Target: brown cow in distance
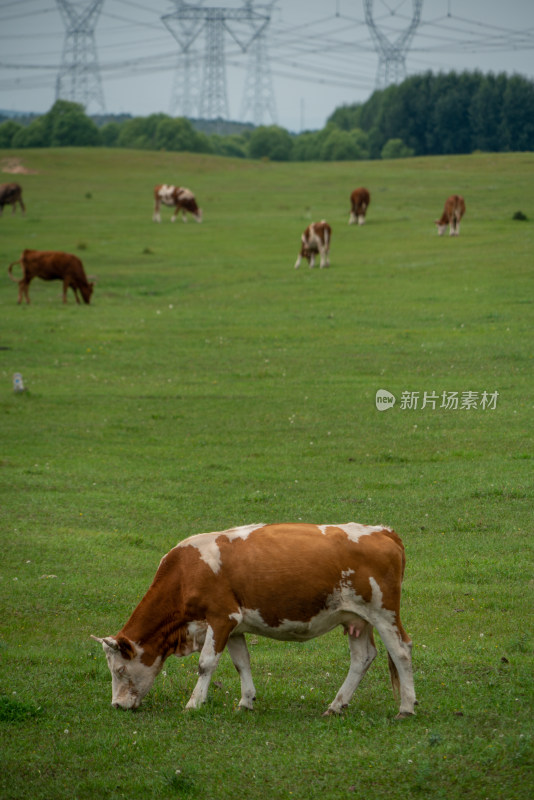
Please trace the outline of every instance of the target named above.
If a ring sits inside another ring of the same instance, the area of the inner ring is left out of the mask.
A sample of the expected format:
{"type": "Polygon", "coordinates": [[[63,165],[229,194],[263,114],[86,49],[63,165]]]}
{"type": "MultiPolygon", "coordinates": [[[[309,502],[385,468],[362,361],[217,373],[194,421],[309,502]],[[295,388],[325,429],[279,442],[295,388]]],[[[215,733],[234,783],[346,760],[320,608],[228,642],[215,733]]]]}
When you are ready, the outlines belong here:
{"type": "Polygon", "coordinates": [[[301,248],[295,264],[295,269],[299,268],[302,258],[307,258],[310,268],[315,267],[315,255],[320,254],[320,267],[330,267],[329,252],[332,231],[331,227],[324,219],[320,222],[312,223],[306,228],[301,237],[301,248]]]}
{"type": "Polygon", "coordinates": [[[28,304],[30,303],[29,294],[29,286],[34,277],[38,277],[46,281],[63,280],[63,303],[67,303],[67,291],[69,287],[73,290],[77,303],[80,303],[77,291],[79,290],[85,303],[89,304],[94,287],[93,283],[88,281],[82,262],[77,256],[58,251],[41,251],[25,249],[22,254],[20,259],[10,264],[8,268],[8,273],[11,280],[19,285],[18,304],[25,297],[28,304]],[[19,281],[12,275],[12,269],[16,264],[20,264],[22,269],[22,277],[19,281]]]}
{"type": "Polygon", "coordinates": [[[25,206],[22,199],[22,187],[17,183],[10,183],[0,184],[0,215],[2,215],[4,206],[10,204],[12,205],[12,213],[15,213],[17,203],[19,203],[23,216],[25,213],[25,206]]]}
{"type": "Polygon", "coordinates": [[[455,194],[448,197],[445,203],[443,212],[441,218],[434,221],[438,227],[438,235],[442,236],[447,226],[450,225],[450,236],[458,236],[460,231],[460,222],[466,210],[465,202],[463,197],[455,194]]]}
{"type": "Polygon", "coordinates": [[[192,215],[198,223],[202,222],[202,211],[198,206],[194,195],[188,188],[165,184],[154,187],[154,206],[153,221],[157,222],[161,222],[160,208],[161,204],[175,208],[171,220],[173,223],[176,219],[181,210],[183,222],[187,222],[186,211],[192,214],[192,215]]]}
{"type": "Polygon", "coordinates": [[[370,203],[370,193],[366,188],[361,187],[354,190],[351,195],[351,210],[349,218],[349,224],[353,224],[357,221],[359,225],[364,225],[367,209],[370,203]]]}
{"type": "Polygon", "coordinates": [[[394,531],[381,525],[369,526],[350,522],[341,524],[254,524],[216,532],[194,535],[181,541],[162,558],[151,585],[121,630],[114,636],[92,637],[102,644],[112,678],[112,705],[116,708],[137,709],[169,656],[185,656],[200,650],[198,680],[186,707],[193,710],[206,701],[211,678],[226,647],[242,682],[239,708],[252,709],[256,695],[245,634],[283,641],[304,642],[321,636],[338,627],[346,634],[351,663],[347,676],[324,715],[342,713],[377,654],[372,630],[376,628],[386,648],[394,693],[400,696],[399,718],[414,714],[415,696],[411,655],[412,643],[400,619],[401,586],[405,568],[405,553],[401,539],[394,531]]]}

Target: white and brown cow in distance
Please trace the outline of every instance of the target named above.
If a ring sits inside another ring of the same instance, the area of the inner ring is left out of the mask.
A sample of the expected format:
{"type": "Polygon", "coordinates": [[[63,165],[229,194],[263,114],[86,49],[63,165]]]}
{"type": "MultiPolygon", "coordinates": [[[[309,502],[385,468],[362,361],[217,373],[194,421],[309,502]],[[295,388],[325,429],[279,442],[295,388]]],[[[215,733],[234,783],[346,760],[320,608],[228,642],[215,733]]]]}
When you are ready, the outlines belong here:
{"type": "Polygon", "coordinates": [[[183,222],[187,222],[186,211],[192,214],[192,215],[198,223],[202,222],[202,211],[198,206],[194,195],[188,188],[165,184],[154,187],[154,206],[153,221],[157,222],[161,222],[160,206],[162,205],[173,207],[174,211],[171,221],[174,222],[181,210],[183,222]]]}
{"type": "Polygon", "coordinates": [[[77,256],[59,251],[42,251],[25,249],[22,253],[20,259],[10,264],[8,268],[9,279],[18,284],[19,289],[18,298],[18,304],[25,297],[27,304],[30,304],[29,293],[29,285],[36,276],[46,281],[59,280],[63,281],[63,303],[67,303],[67,292],[69,287],[73,290],[77,303],[80,304],[78,289],[81,293],[84,303],[89,304],[94,288],[94,283],[88,281],[82,262],[77,256]],[[12,268],[18,264],[22,267],[22,279],[16,279],[12,273],[12,268]]]}
{"type": "Polygon", "coordinates": [[[370,201],[370,192],[364,187],[359,187],[352,192],[350,197],[351,205],[351,209],[349,219],[349,224],[357,223],[362,226],[365,222],[366,214],[370,201]]]}
{"type": "Polygon", "coordinates": [[[302,258],[307,258],[310,268],[315,267],[315,255],[319,254],[321,268],[330,266],[329,251],[332,232],[331,226],[324,220],[320,222],[312,223],[306,228],[301,237],[301,248],[295,263],[295,269],[299,268],[302,258]]]}
{"type": "Polygon", "coordinates": [[[372,633],[375,627],[387,648],[393,692],[400,695],[399,718],[413,714],[415,702],[410,639],[400,621],[401,585],[406,564],[403,543],[395,532],[381,526],[372,527],[353,523],[326,525],[292,523],[248,526],[187,537],[163,557],[149,589],[118,634],[104,638],[92,637],[102,644],[112,676],[112,706],[124,709],[138,708],[169,655],[184,656],[199,650],[199,679],[185,708],[194,709],[206,701],[210,680],[226,646],[241,680],[240,708],[252,709],[256,695],[245,637],[247,633],[285,641],[307,642],[340,626],[348,636],[351,669],[325,714],[338,714],[346,707],[377,653],[372,633]]]}
{"type": "Polygon", "coordinates": [[[2,215],[4,206],[11,204],[12,206],[12,213],[15,213],[17,202],[20,206],[20,208],[23,215],[25,214],[25,206],[22,199],[22,187],[17,183],[13,182],[9,183],[0,184],[0,216],[2,215]]]}
{"type": "Polygon", "coordinates": [[[458,236],[460,231],[460,222],[465,212],[466,208],[464,198],[459,195],[455,194],[448,197],[445,203],[441,218],[434,221],[438,227],[438,234],[442,237],[448,224],[450,227],[450,236],[458,236]]]}

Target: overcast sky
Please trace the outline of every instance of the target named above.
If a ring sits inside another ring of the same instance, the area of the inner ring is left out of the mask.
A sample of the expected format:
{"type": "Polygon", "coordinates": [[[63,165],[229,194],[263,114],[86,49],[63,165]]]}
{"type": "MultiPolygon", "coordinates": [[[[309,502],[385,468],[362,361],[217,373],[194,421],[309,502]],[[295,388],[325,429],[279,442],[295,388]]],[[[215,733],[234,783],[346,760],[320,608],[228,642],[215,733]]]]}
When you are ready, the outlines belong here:
{"type": "MultiPolygon", "coordinates": [[[[363,0],[275,0],[265,38],[272,81],[263,82],[265,95],[274,98],[275,110],[260,120],[266,125],[274,121],[292,131],[321,128],[337,106],[366,101],[376,86],[379,57],[371,31],[366,24],[363,0]]],[[[93,29],[105,111],[143,116],[156,112],[180,114],[182,109],[172,105],[176,75],[183,75],[184,57],[179,45],[160,18],[177,11],[179,0],[105,0],[93,29]]],[[[534,0],[423,0],[420,22],[407,51],[405,62],[407,75],[425,71],[474,70],[515,73],[534,79],[534,0]]],[[[64,44],[74,42],[55,0],[0,0],[0,110],[47,112],[56,98],[56,79],[64,57],[64,44]]],[[[252,58],[226,33],[225,52],[228,118],[253,121],[251,107],[244,117],[244,92],[252,58]]],[[[374,27],[384,42],[396,43],[412,22],[415,0],[372,0],[374,27]]],[[[198,65],[199,94],[207,96],[201,70],[206,61],[207,24],[189,46],[193,63],[198,65]]],[[[235,11],[243,8],[243,0],[197,0],[192,4],[206,8],[220,5],[235,11]]],[[[79,12],[98,0],[61,0],[61,4],[79,12]]],[[[244,43],[244,26],[229,20],[228,25],[244,43]]],[[[184,43],[188,32],[183,21],[175,23],[184,43]]],[[[87,53],[87,38],[78,39],[79,54],[87,53]]],[[[102,109],[92,100],[86,112],[97,113],[102,109]]],[[[268,6],[268,0],[254,0],[253,9],[268,6]]]]}

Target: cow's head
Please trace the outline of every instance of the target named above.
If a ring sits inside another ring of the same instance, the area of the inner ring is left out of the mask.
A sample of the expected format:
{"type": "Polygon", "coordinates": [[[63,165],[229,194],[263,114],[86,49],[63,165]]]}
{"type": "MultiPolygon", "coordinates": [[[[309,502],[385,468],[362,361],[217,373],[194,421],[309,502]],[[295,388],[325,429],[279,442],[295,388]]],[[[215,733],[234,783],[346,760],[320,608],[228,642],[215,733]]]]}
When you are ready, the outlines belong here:
{"type": "Polygon", "coordinates": [[[86,304],[90,304],[90,299],[94,290],[94,282],[88,282],[87,286],[80,286],[80,290],[84,301],[86,304]]]}
{"type": "Polygon", "coordinates": [[[150,689],[160,671],[167,656],[171,654],[182,657],[200,651],[205,640],[208,625],[206,620],[198,620],[179,626],[165,645],[165,650],[153,660],[151,664],[144,663],[143,659],[144,649],[121,634],[103,638],[91,635],[92,639],[102,644],[112,677],[112,704],[114,708],[136,709],[150,689]]]}
{"type": "Polygon", "coordinates": [[[142,662],[143,649],[124,636],[120,635],[116,637],[90,637],[101,643],[105,654],[112,677],[112,704],[114,708],[133,709],[138,707],[144,697],[149,691],[163,664],[163,659],[159,655],[150,666],[142,662]]]}
{"type": "Polygon", "coordinates": [[[447,224],[443,224],[440,220],[435,220],[435,224],[437,225],[438,233],[439,236],[442,236],[446,230],[447,226],[447,224]]]}
{"type": "Polygon", "coordinates": [[[203,214],[202,209],[198,208],[196,212],[194,212],[194,216],[195,220],[199,223],[201,223],[203,218],[203,214]]]}

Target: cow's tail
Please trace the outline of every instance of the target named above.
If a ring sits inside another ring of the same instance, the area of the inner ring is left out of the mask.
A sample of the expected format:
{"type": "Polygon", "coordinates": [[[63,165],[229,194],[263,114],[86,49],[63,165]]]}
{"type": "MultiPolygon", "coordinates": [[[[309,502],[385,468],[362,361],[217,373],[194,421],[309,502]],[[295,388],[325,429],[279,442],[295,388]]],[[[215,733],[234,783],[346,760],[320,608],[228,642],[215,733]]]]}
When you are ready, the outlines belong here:
{"type": "Polygon", "coordinates": [[[18,264],[22,266],[22,259],[20,259],[16,261],[11,263],[8,268],[8,275],[10,279],[14,282],[18,284],[19,283],[19,279],[15,278],[12,273],[12,270],[14,266],[18,264]]]}
{"type": "Polygon", "coordinates": [[[388,663],[391,682],[393,693],[395,698],[400,698],[400,682],[398,673],[397,668],[390,655],[388,651],[388,663]]]}
{"type": "MultiPolygon", "coordinates": [[[[328,251],[330,242],[330,236],[328,227],[325,226],[324,233],[324,244],[326,251],[328,251]]],[[[325,224],[327,220],[322,220],[323,224],[325,224]]]]}

